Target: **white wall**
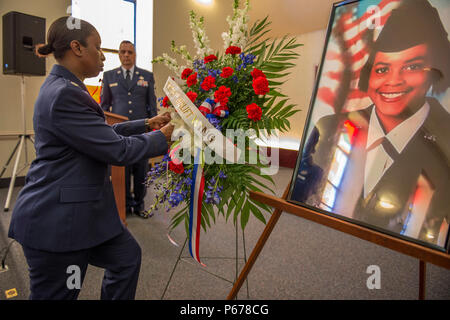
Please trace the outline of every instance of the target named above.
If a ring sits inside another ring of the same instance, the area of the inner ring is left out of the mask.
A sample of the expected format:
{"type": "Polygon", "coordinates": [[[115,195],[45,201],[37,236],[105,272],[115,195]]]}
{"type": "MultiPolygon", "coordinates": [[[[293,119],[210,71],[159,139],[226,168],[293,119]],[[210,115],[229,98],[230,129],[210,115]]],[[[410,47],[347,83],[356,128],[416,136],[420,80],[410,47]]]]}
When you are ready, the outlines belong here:
{"type": "MultiPolygon", "coordinates": [[[[213,0],[211,5],[207,5],[201,4],[195,0],[154,0],[153,13],[154,11],[153,30],[153,57],[161,56],[163,53],[167,53],[182,63],[183,61],[180,57],[175,55],[170,51],[171,45],[171,41],[174,40],[177,46],[186,45],[189,52],[194,56],[196,52],[193,43],[192,33],[189,27],[189,14],[190,10],[194,10],[198,16],[204,16],[204,23],[207,35],[210,41],[210,47],[216,51],[223,50],[223,40],[220,35],[229,27],[226,21],[227,16],[232,14],[232,8],[233,0],[213,0]]],[[[174,75],[162,63],[153,65],[155,80],[156,97],[160,97],[165,96],[162,89],[168,77],[174,75]]]]}
{"type": "Polygon", "coordinates": [[[136,64],[141,68],[151,71],[153,70],[153,66],[152,62],[153,56],[153,0],[137,0],[136,25],[136,52],[137,50],[136,64]]]}
{"type": "Polygon", "coordinates": [[[301,139],[310,103],[315,82],[315,67],[320,65],[323,48],[325,42],[326,30],[320,30],[297,36],[297,42],[304,45],[295,50],[301,55],[296,62],[296,66],[291,69],[291,74],[288,80],[282,87],[281,92],[289,97],[291,103],[297,104],[297,109],[301,111],[290,118],[291,128],[289,132],[282,134],[283,139],[291,140],[299,144],[301,139]]]}

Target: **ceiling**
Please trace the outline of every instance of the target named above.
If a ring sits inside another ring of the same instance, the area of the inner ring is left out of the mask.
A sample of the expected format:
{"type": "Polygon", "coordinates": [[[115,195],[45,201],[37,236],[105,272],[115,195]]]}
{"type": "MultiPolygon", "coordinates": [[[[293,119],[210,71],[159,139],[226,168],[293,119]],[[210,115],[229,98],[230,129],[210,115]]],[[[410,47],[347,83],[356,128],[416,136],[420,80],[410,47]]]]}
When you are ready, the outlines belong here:
{"type": "Polygon", "coordinates": [[[272,21],[271,30],[271,36],[282,36],[286,34],[297,35],[306,33],[317,30],[326,29],[333,4],[339,0],[250,0],[250,27],[255,20],[263,19],[267,15],[269,15],[269,20],[272,21]]]}

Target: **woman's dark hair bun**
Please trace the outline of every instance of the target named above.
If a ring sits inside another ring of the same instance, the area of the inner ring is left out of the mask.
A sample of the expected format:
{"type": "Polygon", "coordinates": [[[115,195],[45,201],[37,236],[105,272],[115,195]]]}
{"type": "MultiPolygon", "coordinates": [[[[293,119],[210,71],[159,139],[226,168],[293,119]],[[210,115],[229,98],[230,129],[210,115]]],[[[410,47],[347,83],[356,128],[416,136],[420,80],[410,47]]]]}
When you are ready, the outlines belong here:
{"type": "Polygon", "coordinates": [[[68,16],[63,16],[54,21],[50,27],[47,34],[47,44],[38,50],[38,54],[46,54],[53,53],[55,60],[62,59],[67,51],[71,49],[70,45],[72,41],[76,40],[82,45],[86,47],[87,45],[87,39],[92,33],[97,32],[94,26],[86,21],[79,19],[79,24],[71,25],[71,19],[75,18],[68,16]]]}
{"type": "Polygon", "coordinates": [[[55,51],[53,47],[51,46],[53,45],[47,44],[43,46],[38,48],[38,50],[37,50],[39,54],[43,55],[47,55],[55,51]]]}

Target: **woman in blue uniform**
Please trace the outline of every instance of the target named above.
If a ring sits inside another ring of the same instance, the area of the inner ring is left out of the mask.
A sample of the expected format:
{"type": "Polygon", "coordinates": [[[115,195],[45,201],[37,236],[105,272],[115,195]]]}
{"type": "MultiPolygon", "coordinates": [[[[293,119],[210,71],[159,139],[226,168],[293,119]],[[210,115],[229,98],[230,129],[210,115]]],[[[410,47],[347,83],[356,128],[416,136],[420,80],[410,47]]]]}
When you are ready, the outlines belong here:
{"type": "Polygon", "coordinates": [[[82,283],[88,264],[105,269],[101,292],[101,299],[134,299],[141,263],[141,249],[136,241],[120,220],[116,206],[109,171],[109,165],[123,166],[166,153],[173,129],[168,113],[153,118],[126,122],[111,127],[105,123],[105,117],[101,108],[90,96],[83,82],[85,78],[97,76],[102,69],[105,58],[100,48],[101,40],[97,30],[89,23],[81,20],[79,29],[67,23],[68,16],[56,20],[48,30],[47,44],[37,49],[40,55],[53,54],[57,62],[42,85],[35,105],[33,122],[34,126],[36,156],[26,177],[26,183],[19,195],[15,205],[9,231],[9,237],[16,239],[22,246],[29,266],[31,299],[76,299],[81,288],[73,278],[78,270],[82,283]]]}
{"type": "Polygon", "coordinates": [[[450,41],[438,12],[427,0],[405,0],[393,9],[376,41],[372,44],[369,56],[361,71],[358,85],[360,90],[367,93],[373,103],[365,109],[323,117],[315,125],[309,139],[309,144],[313,143],[314,148],[306,148],[301,162],[292,194],[292,200],[314,206],[395,235],[402,235],[449,251],[449,243],[446,239],[450,216],[449,210],[450,166],[450,144],[450,114],[433,95],[444,94],[450,86],[450,41]],[[318,180],[311,169],[312,164],[325,172],[318,180]]]}

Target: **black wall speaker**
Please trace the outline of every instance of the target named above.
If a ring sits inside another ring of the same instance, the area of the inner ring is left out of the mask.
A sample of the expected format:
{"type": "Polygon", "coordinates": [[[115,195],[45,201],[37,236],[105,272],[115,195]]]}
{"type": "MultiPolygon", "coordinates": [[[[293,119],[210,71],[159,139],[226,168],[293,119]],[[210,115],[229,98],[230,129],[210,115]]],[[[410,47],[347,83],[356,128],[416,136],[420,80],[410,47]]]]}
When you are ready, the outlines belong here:
{"type": "Polygon", "coordinates": [[[42,76],[46,74],[45,65],[45,59],[37,57],[34,53],[34,45],[41,43],[45,43],[45,18],[30,15],[13,11],[3,15],[3,74],[9,74],[32,75],[42,76]]]}

